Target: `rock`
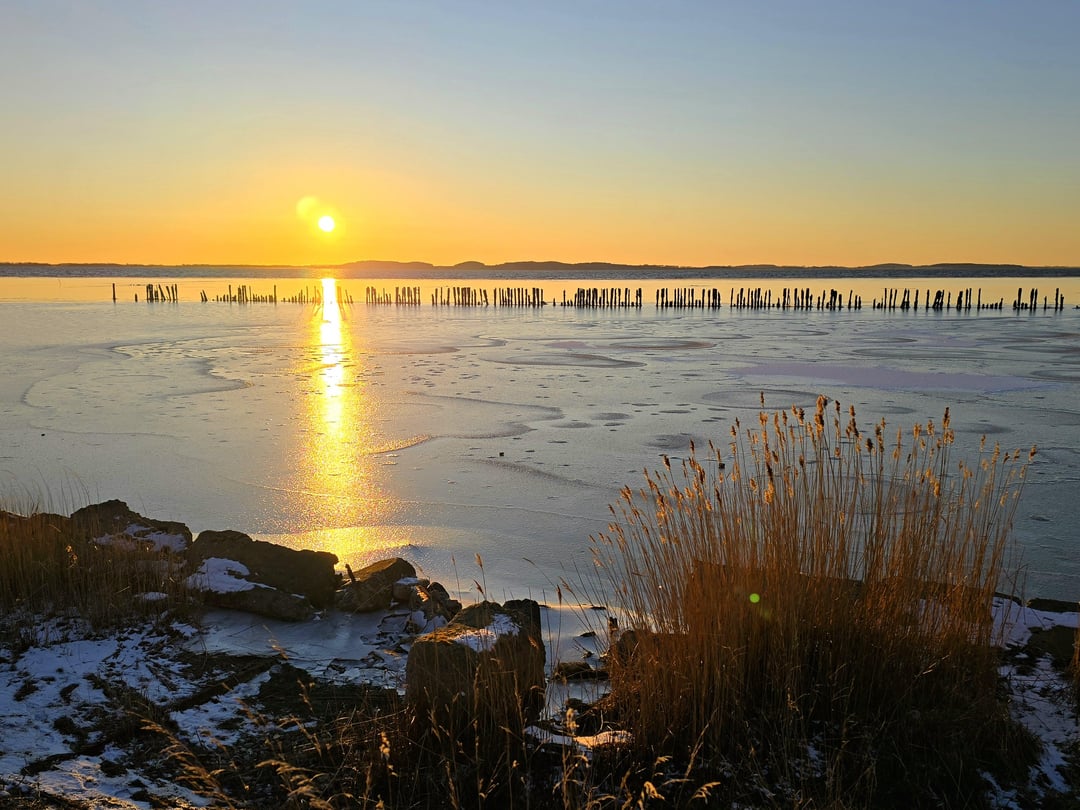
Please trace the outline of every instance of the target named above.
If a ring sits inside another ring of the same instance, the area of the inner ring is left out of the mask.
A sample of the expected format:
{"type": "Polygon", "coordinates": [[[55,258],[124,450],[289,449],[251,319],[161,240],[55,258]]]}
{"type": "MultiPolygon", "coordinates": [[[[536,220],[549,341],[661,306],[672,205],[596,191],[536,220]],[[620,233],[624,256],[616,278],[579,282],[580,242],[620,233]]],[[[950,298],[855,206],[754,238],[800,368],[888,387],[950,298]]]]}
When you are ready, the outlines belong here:
{"type": "Polygon", "coordinates": [[[372,564],[356,572],[349,571],[351,581],[334,594],[334,605],[340,610],[354,612],[368,612],[388,608],[393,598],[394,586],[399,580],[416,577],[415,567],[402,558],[390,558],[372,564]]]}
{"type": "Polygon", "coordinates": [[[599,734],[604,726],[604,712],[603,703],[591,704],[578,698],[571,697],[567,699],[565,705],[568,713],[572,711],[573,722],[576,727],[576,735],[590,736],[599,734]]]}
{"type": "Polygon", "coordinates": [[[268,586],[251,579],[251,572],[243,564],[233,560],[214,557],[210,557],[202,561],[198,569],[186,581],[188,588],[202,593],[206,602],[219,607],[242,611],[286,621],[306,621],[314,615],[314,607],[306,597],[268,586]]]}
{"type": "Polygon", "coordinates": [[[148,550],[162,552],[181,553],[191,545],[192,533],[186,525],[175,521],[166,521],[147,518],[130,509],[125,502],[116,499],[84,507],[74,512],[69,519],[69,528],[74,539],[89,541],[101,546],[108,546],[123,550],[148,550]]]}
{"type": "Polygon", "coordinates": [[[249,590],[221,593],[206,593],[206,601],[218,607],[249,613],[283,621],[294,622],[309,621],[315,614],[314,608],[305,597],[272,588],[255,587],[249,590]]]}
{"type": "Polygon", "coordinates": [[[410,615],[406,623],[405,628],[407,632],[415,634],[421,633],[426,629],[431,617],[426,614],[423,610],[415,610],[410,615]]]}
{"type": "MultiPolygon", "coordinates": [[[[430,595],[434,598],[440,601],[450,600],[450,595],[446,588],[441,583],[436,581],[437,582],[431,582],[427,587],[430,595]]],[[[458,608],[460,611],[460,602],[458,608]]]]}
{"type": "Polygon", "coordinates": [[[436,605],[436,614],[443,617],[448,620],[452,620],[462,608],[460,601],[451,598],[445,587],[440,582],[432,582],[427,589],[428,593],[434,601],[436,605]]]}
{"type": "Polygon", "coordinates": [[[609,675],[605,670],[595,669],[587,661],[564,661],[558,663],[555,667],[552,674],[553,679],[565,681],[596,680],[606,679],[609,675]]]}
{"type": "Polygon", "coordinates": [[[28,516],[21,515],[11,512],[0,510],[0,531],[9,537],[43,538],[47,536],[62,537],[68,536],[70,532],[70,518],[62,515],[47,513],[35,513],[28,516]]]}
{"type": "Polygon", "coordinates": [[[1053,625],[1049,627],[1031,627],[1031,634],[1025,649],[1033,658],[1037,659],[1045,655],[1049,656],[1053,665],[1060,670],[1065,670],[1070,666],[1075,654],[1077,635],[1077,629],[1072,626],[1053,625]]]}
{"type": "Polygon", "coordinates": [[[437,583],[431,583],[427,580],[408,577],[397,581],[393,586],[392,598],[395,603],[405,606],[415,614],[420,614],[425,618],[423,623],[413,622],[417,629],[413,632],[431,631],[433,620],[442,620],[435,626],[445,626],[461,609],[461,603],[450,598],[444,587],[437,583]]]}
{"type": "Polygon", "coordinates": [[[248,571],[247,580],[291,594],[303,596],[316,608],[323,609],[332,606],[338,580],[334,570],[338,557],[328,552],[291,549],[264,541],[257,541],[245,534],[235,531],[202,531],[187,551],[187,558],[194,569],[210,557],[240,562],[248,571]]]}
{"type": "Polygon", "coordinates": [[[611,663],[621,666],[629,666],[637,655],[639,646],[641,642],[641,637],[647,637],[652,635],[646,631],[631,629],[623,632],[616,638],[609,651],[608,659],[611,663]]]}
{"type": "Polygon", "coordinates": [[[392,597],[393,601],[413,606],[413,603],[422,593],[425,600],[427,597],[426,590],[430,583],[429,580],[413,576],[399,579],[392,585],[392,597]]]}
{"type": "Polygon", "coordinates": [[[410,651],[406,669],[406,702],[413,709],[416,720],[422,723],[432,721],[453,729],[475,721],[494,724],[498,727],[513,727],[528,717],[535,716],[543,704],[545,651],[541,633],[539,605],[533,600],[513,600],[502,604],[484,602],[462,609],[449,624],[415,640],[410,651]]]}
{"type": "Polygon", "coordinates": [[[1036,610],[1053,613],[1075,613],[1080,611],[1080,603],[1073,601],[1067,601],[1055,599],[1043,598],[1033,598],[1028,601],[1026,606],[1031,609],[1036,610]]]}
{"type": "Polygon", "coordinates": [[[428,621],[435,616],[437,611],[437,604],[430,596],[425,588],[421,586],[416,586],[408,602],[410,608],[415,612],[421,612],[428,621]]]}

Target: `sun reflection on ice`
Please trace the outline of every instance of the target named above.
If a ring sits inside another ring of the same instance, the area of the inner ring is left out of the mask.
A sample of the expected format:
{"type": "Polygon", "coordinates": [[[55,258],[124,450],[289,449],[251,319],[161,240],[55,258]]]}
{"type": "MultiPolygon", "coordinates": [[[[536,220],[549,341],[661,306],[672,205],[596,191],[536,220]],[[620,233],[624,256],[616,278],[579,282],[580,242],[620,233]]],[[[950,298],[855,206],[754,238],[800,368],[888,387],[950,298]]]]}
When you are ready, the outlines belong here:
{"type": "Polygon", "coordinates": [[[355,333],[349,320],[347,306],[341,303],[335,278],[324,278],[322,282],[322,304],[316,308],[312,337],[319,364],[316,382],[305,418],[313,439],[306,444],[301,461],[302,490],[309,494],[304,522],[310,529],[305,532],[306,547],[332,551],[344,562],[371,550],[374,540],[368,527],[382,523],[396,511],[395,500],[386,493],[377,479],[380,461],[374,401],[365,390],[360,363],[365,352],[354,347],[355,333]]]}
{"type": "Polygon", "coordinates": [[[321,400],[323,404],[323,421],[328,435],[335,432],[340,433],[344,401],[347,397],[344,386],[351,345],[351,336],[342,327],[342,308],[337,299],[336,281],[326,277],[322,282],[323,302],[321,308],[321,319],[319,337],[322,367],[321,377],[323,385],[321,400]]]}

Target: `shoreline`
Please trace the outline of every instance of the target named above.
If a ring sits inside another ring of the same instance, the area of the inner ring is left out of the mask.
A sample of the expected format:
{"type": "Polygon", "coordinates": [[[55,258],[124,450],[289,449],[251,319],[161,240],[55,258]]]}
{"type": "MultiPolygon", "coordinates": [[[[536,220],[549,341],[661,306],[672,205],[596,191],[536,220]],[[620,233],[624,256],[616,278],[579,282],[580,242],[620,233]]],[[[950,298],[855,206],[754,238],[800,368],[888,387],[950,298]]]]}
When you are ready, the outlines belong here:
{"type": "MultiPolygon", "coordinates": [[[[207,602],[195,614],[177,610],[151,592],[144,596],[145,613],[110,628],[94,630],[81,615],[39,616],[15,643],[0,647],[0,702],[5,743],[0,754],[0,800],[32,795],[81,807],[107,802],[113,807],[198,806],[203,794],[166,775],[187,762],[169,751],[188,751],[196,762],[213,762],[214,751],[225,751],[241,762],[302,717],[310,734],[331,734],[341,715],[389,706],[398,711],[406,697],[406,666],[413,646],[429,642],[429,631],[411,627],[416,606],[398,601],[398,580],[393,600],[374,610],[351,612],[334,603],[303,620],[283,620],[207,602]]],[[[1006,797],[1018,787],[1045,796],[1075,794],[1066,768],[1077,738],[1075,701],[1070,702],[1066,666],[1080,618],[1075,603],[1018,604],[997,594],[992,601],[1002,688],[1007,690],[1015,721],[1029,729],[1043,746],[1027,785],[988,783],[987,794],[1006,797]]],[[[607,746],[630,743],[617,726],[599,732],[576,725],[568,708],[583,718],[608,689],[600,674],[607,641],[604,621],[618,610],[560,604],[540,604],[540,633],[545,648],[543,709],[525,734],[540,763],[547,749],[558,763],[568,750],[591,757],[607,746]]],[[[186,524],[144,517],[117,501],[89,506],[68,517],[42,514],[48,520],[85,521],[87,541],[120,556],[155,551],[165,558],[185,555],[200,539],[185,545],[186,524]]],[[[482,592],[470,604],[488,600],[482,592]]]]}
{"type": "Polygon", "coordinates": [[[252,278],[315,278],[332,269],[340,279],[376,278],[432,280],[448,279],[581,280],[754,279],[768,280],[793,279],[1008,278],[1080,278],[1080,267],[969,263],[943,263],[924,265],[889,263],[865,266],[721,265],[701,266],[632,265],[600,262],[576,263],[546,261],[487,264],[476,262],[465,262],[450,266],[433,265],[421,262],[396,262],[364,261],[339,264],[303,265],[149,264],[93,263],[0,263],[0,278],[102,278],[154,278],[177,277],[229,278],[250,272],[252,278]]]}

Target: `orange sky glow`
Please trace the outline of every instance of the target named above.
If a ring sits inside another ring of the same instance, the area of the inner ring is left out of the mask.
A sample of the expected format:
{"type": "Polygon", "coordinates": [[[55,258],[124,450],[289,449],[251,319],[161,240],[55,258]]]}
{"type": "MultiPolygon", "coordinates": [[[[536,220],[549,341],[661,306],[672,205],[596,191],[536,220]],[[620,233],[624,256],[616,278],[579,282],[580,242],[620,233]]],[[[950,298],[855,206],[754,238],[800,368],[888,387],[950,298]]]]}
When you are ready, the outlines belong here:
{"type": "Polygon", "coordinates": [[[1065,32],[1080,28],[1078,6],[992,8],[973,2],[927,5],[923,12],[786,3],[766,11],[749,4],[689,4],[676,13],[636,1],[611,14],[559,2],[533,7],[353,4],[332,14],[237,3],[196,14],[186,5],[19,6],[0,34],[0,70],[9,77],[0,142],[0,261],[312,265],[371,259],[432,262],[548,260],[687,265],[1003,262],[1037,265],[1080,265],[1080,169],[1074,142],[1080,127],[1080,58],[1065,32]],[[317,226],[326,214],[336,222],[330,233],[317,226]]]}

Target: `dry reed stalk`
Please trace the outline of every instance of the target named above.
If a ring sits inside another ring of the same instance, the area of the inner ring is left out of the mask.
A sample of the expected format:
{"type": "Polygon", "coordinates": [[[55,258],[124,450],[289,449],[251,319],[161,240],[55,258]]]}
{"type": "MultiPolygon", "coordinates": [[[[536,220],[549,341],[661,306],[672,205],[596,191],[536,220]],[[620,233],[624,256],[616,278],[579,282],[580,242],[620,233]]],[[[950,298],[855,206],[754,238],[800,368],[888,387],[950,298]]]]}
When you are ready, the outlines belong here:
{"type": "MultiPolygon", "coordinates": [[[[948,712],[948,732],[938,744],[970,744],[976,726],[1000,716],[990,607],[1009,555],[1008,535],[1029,456],[982,447],[978,465],[950,460],[954,438],[947,409],[941,426],[928,422],[888,443],[884,420],[864,436],[852,410],[830,412],[823,396],[811,418],[800,409],[760,415],[757,427],[745,429],[736,421],[727,453],[712,445],[702,461],[694,451],[677,469],[668,460],[636,490],[626,488],[608,531],[592,539],[596,559],[636,633],[612,651],[612,699],[643,747],[673,750],[703,735],[714,755],[768,759],[772,767],[799,759],[811,745],[833,774],[847,768],[853,734],[872,736],[880,748],[882,734],[918,735],[913,719],[948,712]]],[[[874,784],[872,772],[841,777],[849,784],[874,784]]]]}

